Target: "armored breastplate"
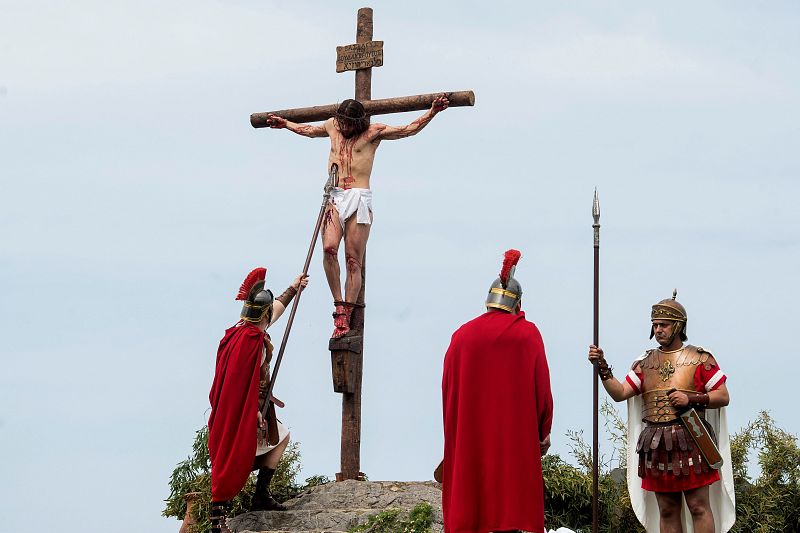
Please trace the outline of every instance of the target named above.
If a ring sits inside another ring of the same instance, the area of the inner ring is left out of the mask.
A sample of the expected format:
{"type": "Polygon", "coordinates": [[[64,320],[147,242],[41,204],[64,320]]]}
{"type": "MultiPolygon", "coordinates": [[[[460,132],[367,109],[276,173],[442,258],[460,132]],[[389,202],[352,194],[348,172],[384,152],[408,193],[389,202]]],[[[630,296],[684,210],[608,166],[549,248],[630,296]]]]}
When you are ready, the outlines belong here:
{"type": "Polygon", "coordinates": [[[645,421],[659,423],[676,421],[679,413],[669,403],[668,394],[670,390],[675,389],[686,393],[695,392],[694,377],[697,365],[705,363],[709,358],[709,353],[690,345],[686,345],[682,349],[671,352],[664,352],[659,349],[651,350],[646,358],[639,362],[639,366],[644,376],[642,385],[643,409],[642,417],[645,421]]]}

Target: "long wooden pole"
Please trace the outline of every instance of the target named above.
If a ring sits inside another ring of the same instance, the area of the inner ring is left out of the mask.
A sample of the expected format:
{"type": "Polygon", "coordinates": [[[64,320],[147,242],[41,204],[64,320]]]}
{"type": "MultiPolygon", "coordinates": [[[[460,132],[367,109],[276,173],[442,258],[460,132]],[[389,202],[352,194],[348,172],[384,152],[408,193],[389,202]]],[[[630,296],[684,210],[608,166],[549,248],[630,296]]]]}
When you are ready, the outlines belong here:
{"type": "MultiPolygon", "coordinates": [[[[368,116],[430,109],[432,103],[441,93],[434,93],[374,100],[369,100],[369,91],[357,90],[355,99],[362,103],[368,116]]],[[[329,104],[325,105],[272,111],[251,114],[250,119],[251,125],[255,128],[269,127],[268,117],[271,113],[293,122],[302,123],[322,121],[335,116],[339,104],[329,104]]],[[[474,106],[475,100],[474,91],[456,91],[454,92],[444,92],[448,97],[450,107],[474,106]]],[[[356,79],[362,73],[370,69],[356,70],[356,79]]]]}
{"type": "MultiPolygon", "coordinates": [[[[598,419],[599,405],[599,392],[598,388],[599,378],[598,365],[596,361],[593,366],[593,440],[592,503],[592,533],[598,533],[599,470],[599,423],[598,419]]],[[[600,215],[599,202],[596,189],[595,190],[592,209],[594,238],[594,284],[593,307],[593,344],[599,347],[599,255],[600,215]]]]}
{"type": "MultiPolygon", "coordinates": [[[[302,292],[304,287],[300,286],[293,302],[274,367],[267,390],[266,399],[262,412],[265,420],[271,397],[280,367],[302,292]]],[[[313,254],[320,231],[326,208],[328,204],[331,191],[337,179],[338,167],[334,164],[330,170],[330,174],[324,189],[323,199],[315,226],[310,244],[302,271],[303,275],[307,275],[313,254]]]]}

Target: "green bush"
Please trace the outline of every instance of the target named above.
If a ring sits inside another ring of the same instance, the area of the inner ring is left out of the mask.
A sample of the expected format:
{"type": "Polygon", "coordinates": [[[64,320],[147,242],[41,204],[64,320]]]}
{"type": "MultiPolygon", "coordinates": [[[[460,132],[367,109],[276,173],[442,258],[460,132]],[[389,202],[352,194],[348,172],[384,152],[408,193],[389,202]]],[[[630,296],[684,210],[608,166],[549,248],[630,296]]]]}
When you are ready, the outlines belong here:
{"type": "MultiPolygon", "coordinates": [[[[567,435],[571,442],[571,452],[579,466],[572,466],[555,454],[543,456],[542,469],[545,485],[545,521],[549,529],[564,527],[580,532],[591,531],[592,517],[592,473],[593,465],[591,450],[580,432],[568,431],[567,435]]],[[[624,478],[624,470],[611,468],[614,463],[624,469],[626,458],[626,428],[619,415],[607,400],[601,407],[607,429],[615,445],[611,458],[598,457],[599,472],[598,481],[599,494],[598,503],[598,530],[603,533],[627,533],[644,532],[633,512],[624,478]]]]}
{"type": "Polygon", "coordinates": [[[417,505],[410,511],[406,517],[402,517],[400,509],[388,509],[369,517],[365,523],[349,529],[347,533],[432,533],[433,511],[431,507],[428,503],[423,502],[417,505]]]}
{"type": "MultiPolygon", "coordinates": [[[[184,495],[193,492],[199,493],[194,509],[197,524],[196,533],[206,533],[210,531],[211,476],[210,459],[208,449],[208,428],[205,426],[197,431],[192,447],[192,453],[188,458],[177,465],[170,478],[169,485],[170,493],[166,501],[166,508],[161,512],[163,516],[183,519],[186,512],[186,503],[184,495]]],[[[300,485],[295,481],[301,467],[299,443],[291,442],[284,453],[276,469],[271,485],[271,491],[276,501],[283,502],[293,498],[309,487],[331,482],[326,476],[315,476],[308,479],[304,485],[300,485]]],[[[248,511],[255,486],[256,474],[251,474],[241,492],[232,500],[229,517],[248,511]]]]}
{"type": "Polygon", "coordinates": [[[780,531],[800,531],[800,450],[795,436],[777,427],[768,412],[762,411],[757,419],[746,426],[731,438],[731,450],[736,498],[737,521],[731,533],[770,533],[780,531]],[[754,480],[748,475],[748,459],[752,451],[756,451],[760,475],[754,480]]]}

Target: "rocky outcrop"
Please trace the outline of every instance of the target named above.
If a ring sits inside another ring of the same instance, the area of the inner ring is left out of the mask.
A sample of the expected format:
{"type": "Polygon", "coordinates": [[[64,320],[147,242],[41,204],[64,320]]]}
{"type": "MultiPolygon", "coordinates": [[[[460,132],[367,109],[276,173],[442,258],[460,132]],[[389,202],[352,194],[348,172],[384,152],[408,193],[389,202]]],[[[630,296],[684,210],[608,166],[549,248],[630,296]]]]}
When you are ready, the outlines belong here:
{"type": "Polygon", "coordinates": [[[435,482],[352,481],[348,480],[314,487],[285,503],[289,510],[282,512],[258,512],[242,514],[228,521],[229,527],[236,533],[342,533],[367,521],[369,517],[388,509],[399,509],[406,513],[419,504],[425,502],[431,505],[434,519],[433,532],[439,533],[443,532],[441,506],[441,486],[435,482]]]}

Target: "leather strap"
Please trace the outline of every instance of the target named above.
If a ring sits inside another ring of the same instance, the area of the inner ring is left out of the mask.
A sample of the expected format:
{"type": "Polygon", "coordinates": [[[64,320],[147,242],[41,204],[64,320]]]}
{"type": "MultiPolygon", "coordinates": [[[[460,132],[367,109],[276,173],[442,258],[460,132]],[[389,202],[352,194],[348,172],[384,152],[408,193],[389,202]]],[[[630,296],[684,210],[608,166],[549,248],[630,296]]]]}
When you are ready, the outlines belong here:
{"type": "Polygon", "coordinates": [[[603,357],[598,359],[598,372],[599,376],[602,381],[606,381],[613,378],[612,367],[606,361],[603,357]]]}
{"type": "Polygon", "coordinates": [[[688,395],[689,403],[691,407],[704,407],[708,406],[710,399],[708,393],[693,393],[688,395]]]}
{"type": "Polygon", "coordinates": [[[289,305],[289,304],[297,293],[297,289],[291,286],[290,286],[279,296],[275,299],[282,303],[286,309],[289,305]]]}

